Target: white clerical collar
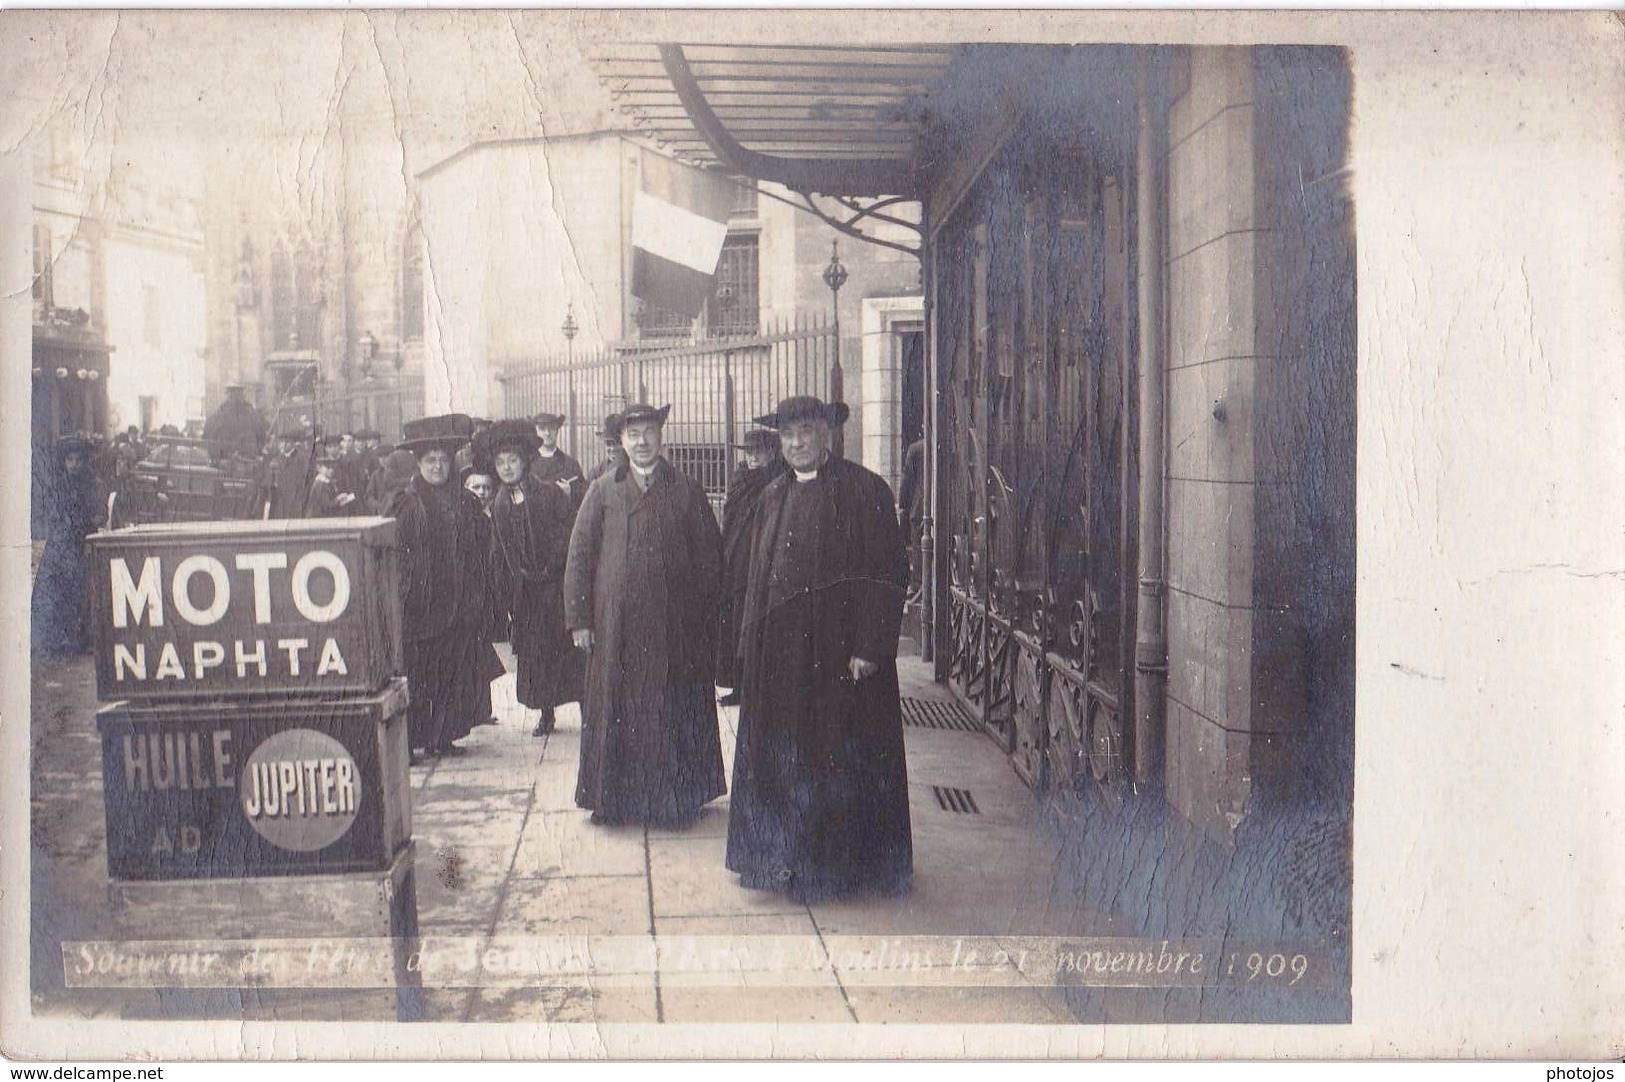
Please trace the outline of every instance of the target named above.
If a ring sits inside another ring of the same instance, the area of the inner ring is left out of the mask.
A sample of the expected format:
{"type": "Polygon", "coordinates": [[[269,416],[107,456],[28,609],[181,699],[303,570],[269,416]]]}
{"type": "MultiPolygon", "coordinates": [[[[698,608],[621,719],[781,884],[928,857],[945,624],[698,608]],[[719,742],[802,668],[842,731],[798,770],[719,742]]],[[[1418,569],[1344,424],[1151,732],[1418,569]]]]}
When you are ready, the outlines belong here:
{"type": "Polygon", "coordinates": [[[542,447],[538,447],[538,452],[541,458],[553,458],[557,453],[557,448],[549,449],[542,447]]]}
{"type": "Polygon", "coordinates": [[[793,470],[797,483],[803,483],[810,482],[818,478],[822,466],[828,462],[828,454],[827,451],[816,467],[810,471],[793,470]]]}
{"type": "Polygon", "coordinates": [[[629,461],[630,468],[640,476],[647,478],[652,477],[658,465],[658,461],[653,465],[646,468],[638,465],[629,461]]]}

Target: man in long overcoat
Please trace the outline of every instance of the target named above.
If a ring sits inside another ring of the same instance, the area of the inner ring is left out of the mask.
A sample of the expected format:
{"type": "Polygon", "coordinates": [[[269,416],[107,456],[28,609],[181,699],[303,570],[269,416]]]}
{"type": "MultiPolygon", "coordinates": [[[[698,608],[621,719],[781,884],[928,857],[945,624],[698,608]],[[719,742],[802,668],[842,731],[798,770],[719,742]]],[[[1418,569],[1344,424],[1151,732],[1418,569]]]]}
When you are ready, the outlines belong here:
{"type": "Polygon", "coordinates": [[[801,395],[785,400],[767,422],[778,429],[789,470],[767,485],[756,513],[749,584],[740,626],[743,685],[726,860],[746,888],[780,890],[803,902],[860,893],[899,894],[912,885],[912,846],[899,693],[895,660],[908,571],[890,487],[872,471],[831,455],[832,428],[846,421],[847,407],[801,395]]]}
{"type": "Polygon", "coordinates": [[[266,517],[272,519],[304,518],[313,476],[313,432],[297,421],[289,421],[278,431],[278,451],[269,466],[270,492],[266,517]]]}
{"type": "Polygon", "coordinates": [[[205,423],[202,437],[210,443],[210,454],[217,461],[226,454],[235,453],[248,457],[258,457],[262,452],[266,442],[266,423],[258,408],[246,400],[244,384],[230,383],[225,386],[225,398],[205,423]]]}
{"type": "Polygon", "coordinates": [[[739,701],[738,617],[743,609],[750,566],[751,529],[762,492],[770,482],[787,468],[781,455],[778,434],[764,427],[747,432],[738,446],[746,455],[745,465],[738,470],[726,494],[722,517],[725,586],[718,622],[716,684],[732,690],[721,700],[722,705],[737,705],[739,701]]]}
{"type": "Polygon", "coordinates": [[[661,432],[670,409],[638,405],[624,412],[622,438],[629,463],[592,484],[580,509],[571,538],[565,578],[565,615],[577,647],[589,651],[576,802],[601,823],[640,822],[677,827],[694,821],[704,804],[726,792],[712,672],[721,568],[721,536],[703,488],[663,458],[661,432]]]}
{"type": "Polygon", "coordinates": [[[517,663],[516,696],[523,707],[540,712],[532,734],[539,736],[553,731],[555,707],[579,698],[579,660],[565,625],[563,583],[574,511],[569,497],[561,487],[538,480],[528,472],[537,441],[532,426],[523,421],[498,421],[486,435],[500,488],[492,498],[490,511],[494,529],[494,555],[504,581],[505,610],[510,619],[510,639],[517,663]]]}
{"type": "Polygon", "coordinates": [[[417,457],[418,473],[384,513],[399,521],[400,584],[403,598],[405,660],[409,691],[409,732],[412,749],[422,748],[435,755],[461,753],[454,743],[490,714],[491,647],[485,636],[490,604],[487,594],[490,527],[474,496],[453,479],[453,458],[473,429],[466,415],[450,414],[407,422],[401,447],[417,457]]]}

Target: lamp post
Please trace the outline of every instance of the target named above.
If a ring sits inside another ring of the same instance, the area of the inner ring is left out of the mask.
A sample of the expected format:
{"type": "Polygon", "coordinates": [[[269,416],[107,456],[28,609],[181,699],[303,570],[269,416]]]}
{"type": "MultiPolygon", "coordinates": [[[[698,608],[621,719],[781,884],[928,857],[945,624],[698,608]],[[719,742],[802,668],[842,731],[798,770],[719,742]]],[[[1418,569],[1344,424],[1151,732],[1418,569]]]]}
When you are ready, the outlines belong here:
{"type": "Polygon", "coordinates": [[[567,342],[567,360],[573,362],[573,341],[579,331],[579,327],[573,312],[573,301],[567,305],[567,312],[561,328],[567,342]]]}
{"type": "MultiPolygon", "coordinates": [[[[833,362],[830,373],[830,396],[832,402],[842,402],[844,397],[839,304],[839,292],[850,276],[838,256],[838,240],[832,240],[832,251],[831,260],[822,273],[822,279],[832,293],[834,340],[833,362]]],[[[833,435],[833,453],[844,458],[843,428],[837,428],[833,435]]]]}
{"type": "Polygon", "coordinates": [[[570,454],[580,455],[577,425],[577,408],[575,388],[575,377],[573,365],[573,341],[580,329],[573,312],[573,302],[569,302],[561,329],[567,341],[567,368],[566,372],[570,454]]]}

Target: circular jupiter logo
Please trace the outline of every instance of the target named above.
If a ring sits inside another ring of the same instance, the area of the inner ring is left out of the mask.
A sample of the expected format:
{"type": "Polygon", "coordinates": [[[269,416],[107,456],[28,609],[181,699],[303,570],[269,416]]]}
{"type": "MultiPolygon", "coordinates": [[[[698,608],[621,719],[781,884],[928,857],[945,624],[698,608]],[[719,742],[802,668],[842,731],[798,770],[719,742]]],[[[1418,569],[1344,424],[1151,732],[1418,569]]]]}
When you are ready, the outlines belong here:
{"type": "Polygon", "coordinates": [[[325,848],[344,836],[356,819],[360,797],[359,770],[347,749],[330,735],[311,729],[297,728],[277,733],[260,743],[246,761],[240,787],[242,809],[252,827],[271,844],[288,851],[311,852],[325,848]]]}

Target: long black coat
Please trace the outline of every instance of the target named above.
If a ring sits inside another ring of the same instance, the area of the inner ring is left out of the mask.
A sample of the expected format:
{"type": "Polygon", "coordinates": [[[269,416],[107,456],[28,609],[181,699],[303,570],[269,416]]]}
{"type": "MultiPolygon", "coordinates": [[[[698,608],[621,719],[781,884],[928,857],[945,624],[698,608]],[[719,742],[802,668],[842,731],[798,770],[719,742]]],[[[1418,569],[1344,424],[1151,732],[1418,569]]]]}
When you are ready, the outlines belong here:
{"type": "Polygon", "coordinates": [[[308,497],[313,478],[313,459],[309,444],[299,444],[291,453],[284,455],[280,453],[271,462],[271,490],[267,517],[273,519],[292,519],[305,517],[308,497]]]}
{"type": "Polygon", "coordinates": [[[487,640],[490,528],[476,497],[452,481],[432,487],[419,475],[398,495],[388,513],[399,521],[400,584],[403,598],[405,654],[410,699],[409,728],[413,747],[442,748],[468,733],[474,725],[488,716],[492,650],[487,640]]]}
{"type": "Polygon", "coordinates": [[[543,457],[539,451],[531,456],[526,476],[534,477],[537,481],[557,486],[556,482],[569,481],[569,497],[573,509],[579,508],[589,484],[580,463],[567,453],[557,449],[552,457],[543,457]]]}
{"type": "Polygon", "coordinates": [[[106,507],[100,499],[95,478],[87,465],[78,475],[69,475],[58,467],[44,496],[46,523],[46,544],[32,585],[32,646],[42,654],[70,656],[85,652],[89,647],[86,538],[100,526],[106,507]]]}
{"type": "Polygon", "coordinates": [[[503,608],[511,620],[511,642],[517,659],[516,690],[520,704],[550,713],[557,705],[579,698],[579,663],[564,622],[563,582],[574,512],[569,497],[557,485],[544,483],[527,474],[514,485],[504,485],[493,499],[494,560],[505,587],[503,608]]]}
{"type": "Polygon", "coordinates": [[[740,469],[725,496],[722,518],[724,573],[724,589],[718,624],[716,682],[723,687],[736,688],[739,682],[739,636],[738,619],[743,610],[748,585],[755,514],[762,494],[769,483],[787,468],[783,457],[776,457],[764,467],[740,469]]]}
{"type": "Polygon", "coordinates": [[[726,860],[747,886],[787,890],[805,900],[864,891],[892,893],[907,889],[912,876],[912,847],[899,694],[895,661],[908,569],[890,489],[881,477],[853,463],[833,458],[795,499],[806,513],[795,527],[818,540],[803,551],[795,549],[785,505],[798,481],[788,472],[767,485],[756,513],[749,584],[741,622],[743,689],[726,860]],[[773,578],[789,557],[806,561],[809,589],[772,599],[773,578]],[[847,665],[853,656],[879,664],[879,671],[854,685],[847,665]]]}
{"type": "Polygon", "coordinates": [[[648,493],[641,491],[627,466],[599,479],[587,491],[571,537],[565,580],[566,622],[571,629],[592,629],[594,640],[588,664],[576,803],[609,821],[682,822],[726,790],[713,685],[714,640],[721,573],[721,540],[715,518],[700,485],[660,460],[648,493]]]}
{"type": "Polygon", "coordinates": [[[216,445],[210,449],[217,456],[234,451],[251,457],[260,455],[266,442],[266,422],[257,407],[245,400],[227,398],[207,420],[204,427],[203,438],[216,445]]]}

